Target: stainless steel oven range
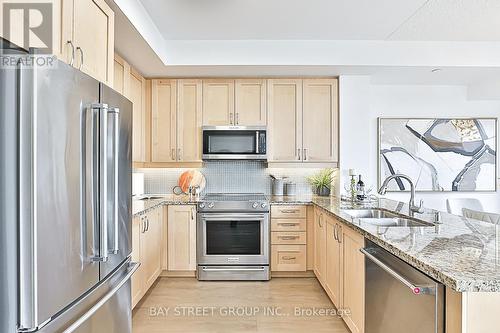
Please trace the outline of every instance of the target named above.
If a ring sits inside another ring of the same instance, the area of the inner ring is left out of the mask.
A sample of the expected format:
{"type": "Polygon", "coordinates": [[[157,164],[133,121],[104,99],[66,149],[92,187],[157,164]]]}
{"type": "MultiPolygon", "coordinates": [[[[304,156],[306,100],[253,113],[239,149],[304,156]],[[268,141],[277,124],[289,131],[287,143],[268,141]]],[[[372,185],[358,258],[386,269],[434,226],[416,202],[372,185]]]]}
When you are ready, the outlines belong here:
{"type": "Polygon", "coordinates": [[[197,276],[199,280],[270,280],[269,266],[270,258],[270,241],[269,202],[264,194],[216,194],[206,194],[198,206],[197,237],[197,276]]]}

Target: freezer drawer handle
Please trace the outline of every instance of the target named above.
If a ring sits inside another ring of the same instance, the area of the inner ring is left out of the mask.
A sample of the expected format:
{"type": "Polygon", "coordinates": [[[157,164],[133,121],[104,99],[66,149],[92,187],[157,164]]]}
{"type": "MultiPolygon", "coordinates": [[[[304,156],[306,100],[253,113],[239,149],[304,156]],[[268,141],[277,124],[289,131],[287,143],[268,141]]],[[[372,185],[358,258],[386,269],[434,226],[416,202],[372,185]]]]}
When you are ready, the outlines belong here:
{"type": "Polygon", "coordinates": [[[93,315],[110,299],[114,296],[123,285],[128,281],[138,268],[141,263],[131,262],[128,265],[127,273],[125,277],[111,290],[100,300],[95,304],[83,315],[62,333],[69,333],[73,332],[93,315]]]}
{"type": "Polygon", "coordinates": [[[380,260],[374,256],[370,253],[369,253],[367,249],[360,249],[360,252],[364,254],[367,258],[374,262],[374,263],[392,276],[397,280],[406,286],[411,289],[412,293],[416,295],[428,294],[433,295],[435,294],[435,286],[418,286],[409,281],[404,277],[385,264],[380,260]]]}
{"type": "Polygon", "coordinates": [[[215,272],[234,271],[264,271],[266,267],[250,268],[209,268],[203,267],[202,270],[204,271],[210,272],[215,272]]]}

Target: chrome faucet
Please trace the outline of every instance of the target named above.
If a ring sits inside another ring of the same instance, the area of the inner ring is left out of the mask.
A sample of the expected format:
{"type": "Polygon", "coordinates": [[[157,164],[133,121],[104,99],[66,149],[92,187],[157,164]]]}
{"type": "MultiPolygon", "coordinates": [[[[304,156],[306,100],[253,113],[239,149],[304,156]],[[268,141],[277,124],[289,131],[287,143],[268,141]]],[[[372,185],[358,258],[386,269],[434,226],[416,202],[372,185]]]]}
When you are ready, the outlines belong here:
{"type": "Polygon", "coordinates": [[[409,204],[409,212],[410,216],[413,216],[415,212],[416,213],[423,213],[424,210],[423,205],[423,200],[420,200],[420,202],[419,206],[415,206],[415,187],[413,182],[409,176],[402,174],[393,174],[395,175],[388,176],[384,181],[378,192],[381,195],[385,195],[387,191],[388,184],[391,180],[399,178],[407,180],[410,185],[410,190],[411,192],[409,204]]]}

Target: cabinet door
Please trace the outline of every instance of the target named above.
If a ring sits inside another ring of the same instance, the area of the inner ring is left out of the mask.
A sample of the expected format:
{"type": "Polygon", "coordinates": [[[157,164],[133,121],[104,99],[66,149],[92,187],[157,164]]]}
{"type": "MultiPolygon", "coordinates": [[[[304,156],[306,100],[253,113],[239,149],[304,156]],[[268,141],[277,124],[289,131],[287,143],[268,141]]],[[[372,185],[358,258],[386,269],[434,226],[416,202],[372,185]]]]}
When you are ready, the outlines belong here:
{"type": "Polygon", "coordinates": [[[133,104],[133,125],[132,152],[133,162],[145,162],[146,160],[146,107],[146,82],[144,78],[137,73],[132,71],[130,75],[130,99],[133,104]]]}
{"type": "Polygon", "coordinates": [[[178,270],[183,271],[191,271],[196,269],[196,217],[195,206],[191,205],[173,205],[168,207],[168,271],[174,271],[178,270]]]}
{"type": "Polygon", "coordinates": [[[345,316],[344,319],[351,332],[356,333],[360,333],[364,332],[364,313],[365,309],[364,305],[365,259],[364,255],[359,250],[364,247],[364,237],[345,226],[342,226],[339,235],[341,235],[341,242],[343,246],[343,261],[342,265],[343,279],[343,287],[342,308],[351,310],[351,316],[345,316]]]}
{"type": "Polygon", "coordinates": [[[134,217],[132,225],[132,250],[131,255],[132,261],[141,263],[141,265],[138,269],[133,275],[131,279],[131,288],[132,304],[132,308],[134,308],[144,294],[145,293],[144,284],[144,264],[143,259],[141,256],[141,247],[140,243],[141,237],[144,227],[143,221],[141,217],[134,217]]]}
{"type": "Polygon", "coordinates": [[[81,70],[99,80],[111,86],[113,85],[114,33],[114,13],[104,0],[74,0],[73,23],[73,39],[75,46],[80,48],[75,57],[75,64],[77,68],[81,66],[81,70]]]}
{"type": "Polygon", "coordinates": [[[326,267],[327,263],[326,252],[326,224],[323,212],[318,211],[316,216],[315,231],[315,267],[314,271],[318,279],[322,285],[325,285],[326,279],[326,267]]]}
{"type": "Polygon", "coordinates": [[[161,270],[161,223],[159,213],[160,209],[155,209],[146,215],[146,229],[141,238],[141,251],[144,255],[144,285],[145,291],[149,289],[159,275],[161,270]]]}
{"type": "Polygon", "coordinates": [[[336,79],[311,79],[303,81],[303,148],[302,157],[303,161],[318,162],[338,162],[338,92],[336,79]]]}
{"type": "Polygon", "coordinates": [[[201,155],[202,149],[201,145],[202,105],[202,84],[201,80],[178,80],[177,88],[178,92],[177,133],[177,160],[185,162],[197,162],[201,161],[201,155]]]}
{"type": "Polygon", "coordinates": [[[234,80],[220,79],[215,80],[203,80],[203,125],[213,126],[217,126],[234,125],[234,80]]]}
{"type": "Polygon", "coordinates": [[[302,80],[281,80],[268,80],[268,135],[268,160],[272,162],[295,162],[300,161],[301,157],[302,139],[302,80]]]}
{"type": "Polygon", "coordinates": [[[240,79],[235,81],[235,125],[249,126],[262,125],[266,125],[266,84],[265,80],[255,79],[240,79]]]}
{"type": "Polygon", "coordinates": [[[115,54],[114,61],[114,70],[113,89],[114,89],[126,97],[130,96],[130,65],[122,58],[117,54],[115,54]]]}
{"type": "Polygon", "coordinates": [[[341,256],[341,245],[336,238],[336,231],[338,230],[339,226],[335,220],[331,218],[328,218],[326,237],[327,250],[326,251],[326,258],[327,262],[326,267],[326,288],[334,305],[338,308],[341,306],[341,256]]]}
{"type": "Polygon", "coordinates": [[[176,161],[177,153],[176,149],[177,145],[176,139],[177,121],[176,117],[177,109],[176,80],[152,80],[152,94],[151,92],[152,101],[151,105],[152,109],[152,162],[171,162],[176,161]]]}

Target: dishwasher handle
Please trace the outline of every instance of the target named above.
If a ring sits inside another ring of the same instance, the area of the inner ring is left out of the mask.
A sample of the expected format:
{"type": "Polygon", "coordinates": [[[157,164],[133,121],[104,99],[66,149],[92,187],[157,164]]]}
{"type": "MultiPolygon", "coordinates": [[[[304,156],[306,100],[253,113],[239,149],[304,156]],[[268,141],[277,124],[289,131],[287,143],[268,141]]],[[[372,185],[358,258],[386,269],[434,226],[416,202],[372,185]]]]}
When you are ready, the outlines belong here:
{"type": "Polygon", "coordinates": [[[370,260],[389,274],[397,280],[406,286],[411,289],[412,293],[416,295],[420,295],[427,294],[434,295],[436,291],[436,287],[432,285],[420,286],[422,285],[416,285],[411,282],[403,276],[397,272],[370,253],[369,254],[368,249],[360,249],[360,252],[364,254],[370,260]]]}

